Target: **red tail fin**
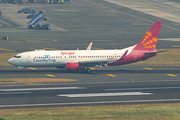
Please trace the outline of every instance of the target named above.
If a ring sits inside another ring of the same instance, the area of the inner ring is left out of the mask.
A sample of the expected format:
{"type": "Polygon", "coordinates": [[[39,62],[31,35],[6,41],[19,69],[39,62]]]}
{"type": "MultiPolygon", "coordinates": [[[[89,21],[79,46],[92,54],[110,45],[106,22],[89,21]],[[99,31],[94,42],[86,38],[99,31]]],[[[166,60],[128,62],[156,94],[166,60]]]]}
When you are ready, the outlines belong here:
{"type": "Polygon", "coordinates": [[[154,24],[146,34],[141,40],[134,48],[133,50],[143,50],[150,51],[154,51],[156,47],[156,45],[158,38],[159,33],[162,21],[156,21],[154,24]]]}

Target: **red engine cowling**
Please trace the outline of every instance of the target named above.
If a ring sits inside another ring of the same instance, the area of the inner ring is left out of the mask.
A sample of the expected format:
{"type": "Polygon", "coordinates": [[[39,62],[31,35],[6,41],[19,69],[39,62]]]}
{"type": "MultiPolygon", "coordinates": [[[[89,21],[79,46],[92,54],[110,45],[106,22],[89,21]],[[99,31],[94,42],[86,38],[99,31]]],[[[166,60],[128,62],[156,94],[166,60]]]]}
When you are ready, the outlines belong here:
{"type": "Polygon", "coordinates": [[[66,67],[65,65],[66,70],[81,70],[81,65],[78,64],[80,63],[66,63],[66,67]]]}

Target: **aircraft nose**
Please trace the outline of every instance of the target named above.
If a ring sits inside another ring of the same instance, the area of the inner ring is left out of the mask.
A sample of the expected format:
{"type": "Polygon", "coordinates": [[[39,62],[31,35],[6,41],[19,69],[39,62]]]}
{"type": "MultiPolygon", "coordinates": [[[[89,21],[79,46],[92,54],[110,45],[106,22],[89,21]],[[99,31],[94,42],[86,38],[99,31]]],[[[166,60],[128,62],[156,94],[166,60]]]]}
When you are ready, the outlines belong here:
{"type": "Polygon", "coordinates": [[[7,61],[9,64],[13,64],[13,59],[11,58],[7,61]]]}

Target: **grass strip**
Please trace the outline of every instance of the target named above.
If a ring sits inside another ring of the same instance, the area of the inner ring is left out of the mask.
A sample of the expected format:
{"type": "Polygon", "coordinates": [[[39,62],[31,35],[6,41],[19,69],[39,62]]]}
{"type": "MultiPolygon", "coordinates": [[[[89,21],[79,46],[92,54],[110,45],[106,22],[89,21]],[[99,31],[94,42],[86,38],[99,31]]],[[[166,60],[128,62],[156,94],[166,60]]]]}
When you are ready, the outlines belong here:
{"type": "Polygon", "coordinates": [[[174,103],[170,104],[150,104],[130,105],[121,105],[101,106],[93,106],[73,107],[66,107],[46,108],[41,108],[21,109],[8,109],[0,110],[0,119],[11,120],[15,120],[13,119],[20,120],[30,120],[34,119],[41,120],[179,120],[180,116],[180,103],[174,103]]]}
{"type": "Polygon", "coordinates": [[[4,84],[15,83],[35,83],[50,82],[71,82],[76,81],[78,80],[70,79],[63,79],[49,78],[0,78],[0,84],[4,84]]]}
{"type": "Polygon", "coordinates": [[[140,61],[136,63],[132,63],[131,65],[141,65],[156,66],[180,66],[180,49],[159,49],[156,51],[161,51],[168,50],[167,52],[163,52],[157,53],[158,54],[154,57],[148,59],[144,61],[140,61]]]}
{"type": "Polygon", "coordinates": [[[6,61],[9,59],[17,54],[18,53],[0,53],[0,66],[13,66],[11,65],[6,61]]]}
{"type": "MultiPolygon", "coordinates": [[[[135,63],[130,64],[133,65],[142,65],[157,66],[180,66],[180,49],[158,49],[157,51],[169,50],[166,52],[162,52],[157,54],[157,56],[150,58],[144,61],[142,61],[135,63]]],[[[7,60],[17,54],[18,53],[0,53],[0,66],[11,66],[11,65],[7,63],[7,60]]]]}

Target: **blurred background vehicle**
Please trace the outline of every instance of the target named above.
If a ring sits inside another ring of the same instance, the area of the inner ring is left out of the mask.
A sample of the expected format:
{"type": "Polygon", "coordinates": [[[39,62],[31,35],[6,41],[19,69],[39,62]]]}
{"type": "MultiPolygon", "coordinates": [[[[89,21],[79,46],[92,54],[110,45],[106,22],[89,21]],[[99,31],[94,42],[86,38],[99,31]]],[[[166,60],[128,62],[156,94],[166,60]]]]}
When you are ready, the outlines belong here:
{"type": "Polygon", "coordinates": [[[38,14],[31,13],[33,14],[28,15],[27,18],[32,18],[36,16],[38,14]]]}
{"type": "Polygon", "coordinates": [[[24,12],[25,14],[30,13],[36,13],[36,10],[35,9],[27,8],[21,8],[23,9],[16,11],[19,13],[20,13],[24,12]]]}

